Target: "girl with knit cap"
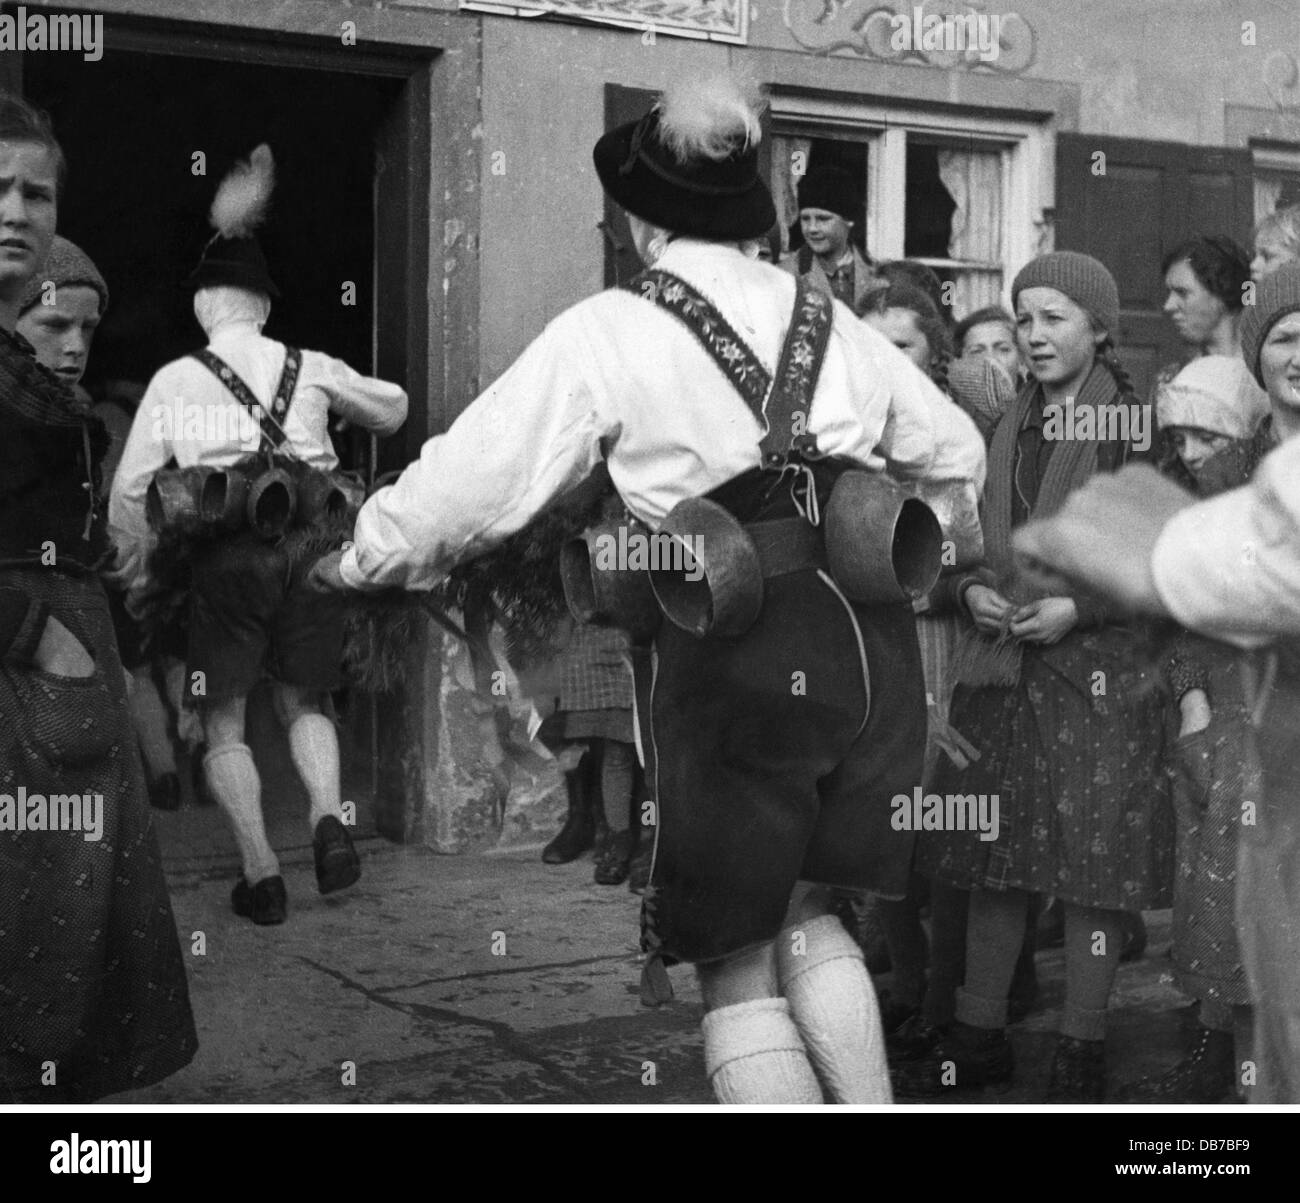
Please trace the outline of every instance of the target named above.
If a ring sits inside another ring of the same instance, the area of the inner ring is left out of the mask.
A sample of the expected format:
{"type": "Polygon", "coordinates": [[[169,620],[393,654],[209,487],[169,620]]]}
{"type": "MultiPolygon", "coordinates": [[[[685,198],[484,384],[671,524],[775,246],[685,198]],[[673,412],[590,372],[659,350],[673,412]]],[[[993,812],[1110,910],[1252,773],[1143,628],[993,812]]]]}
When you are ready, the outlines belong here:
{"type": "Polygon", "coordinates": [[[927,1094],[1009,1080],[1014,1067],[1006,1032],[1008,995],[1033,893],[1056,895],[1065,902],[1067,977],[1065,1010],[1052,1066],[1049,1100],[1100,1101],[1106,1090],[1104,1047],[1106,1009],[1123,942],[1124,912],[1167,905],[1172,835],[1163,765],[1163,715],[1154,672],[1143,668],[1131,635],[1101,606],[1022,588],[1012,572],[1010,544],[1013,527],[1060,507],[1068,494],[1097,472],[1113,471],[1133,456],[1144,420],[1112,345],[1120,308],[1116,283],[1102,264],[1087,255],[1060,251],[1034,259],[1016,277],[1012,290],[1020,347],[1033,377],[994,430],[983,510],[984,564],[953,582],[956,596],[977,630],[959,651],[952,723],[981,753],[968,766],[942,762],[933,788],[937,794],[997,796],[1000,823],[992,839],[985,832],[936,832],[920,844],[922,859],[941,881],[971,890],[965,986],[958,992],[955,1023],[929,1055],[899,1067],[898,1090],[927,1094]]]}
{"type": "MultiPolygon", "coordinates": [[[[1244,752],[1249,733],[1235,650],[1188,632],[1178,639],[1165,671],[1179,721],[1170,751],[1177,825],[1172,955],[1179,987],[1199,1001],[1197,1032],[1187,1056],[1166,1073],[1131,1085],[1122,1096],[1130,1101],[1212,1103],[1231,1098],[1237,1078],[1235,1066],[1250,1057],[1250,996],[1236,936],[1233,908],[1238,840],[1250,776],[1244,752]],[[1234,1058],[1234,1026],[1239,1047],[1234,1058]]],[[[1194,360],[1158,392],[1157,413],[1165,448],[1164,465],[1167,474],[1199,495],[1209,496],[1244,483],[1257,463],[1255,431],[1268,412],[1268,399],[1238,357],[1207,356],[1194,360]]]]}

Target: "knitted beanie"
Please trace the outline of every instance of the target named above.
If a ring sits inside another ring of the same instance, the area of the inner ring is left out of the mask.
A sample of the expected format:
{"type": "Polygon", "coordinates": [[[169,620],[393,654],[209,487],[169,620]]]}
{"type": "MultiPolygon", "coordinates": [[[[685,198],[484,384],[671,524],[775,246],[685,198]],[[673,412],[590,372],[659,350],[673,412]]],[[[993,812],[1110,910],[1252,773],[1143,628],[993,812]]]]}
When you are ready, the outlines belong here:
{"type": "Polygon", "coordinates": [[[1016,276],[1012,288],[1013,307],[1020,292],[1033,287],[1049,287],[1061,292],[1089,312],[1114,338],[1118,333],[1120,303],[1117,285],[1112,275],[1102,263],[1089,255],[1070,251],[1059,251],[1042,255],[1030,261],[1016,276]]]}
{"type": "Polygon", "coordinates": [[[1272,327],[1282,318],[1300,310],[1300,263],[1288,263],[1265,278],[1256,285],[1255,304],[1244,306],[1240,331],[1243,360],[1260,385],[1264,384],[1260,369],[1260,354],[1264,341],[1272,327]]]}
{"type": "Polygon", "coordinates": [[[47,287],[52,284],[56,290],[62,287],[81,286],[92,288],[99,296],[101,317],[108,306],[109,296],[106,282],[89,257],[77,245],[57,234],[53,240],[44,266],[28,283],[20,301],[20,315],[42,301],[47,287]]]}
{"type": "Polygon", "coordinates": [[[1157,389],[1157,419],[1161,428],[1190,427],[1237,439],[1249,438],[1269,410],[1268,396],[1252,379],[1242,362],[1234,356],[1210,355],[1193,359],[1169,382],[1157,389]]]}

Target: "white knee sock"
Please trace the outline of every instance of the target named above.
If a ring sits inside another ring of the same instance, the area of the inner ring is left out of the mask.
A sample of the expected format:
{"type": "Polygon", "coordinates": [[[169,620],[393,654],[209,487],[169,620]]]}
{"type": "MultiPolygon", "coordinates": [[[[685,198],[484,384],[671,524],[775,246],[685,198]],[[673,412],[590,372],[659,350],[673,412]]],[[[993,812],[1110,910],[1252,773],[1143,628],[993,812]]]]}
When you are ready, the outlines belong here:
{"type": "Polygon", "coordinates": [[[883,1032],[874,990],[859,947],[835,916],[821,916],[785,929],[777,939],[778,979],[810,1057],[829,1093],[839,1103],[892,1103],[883,1032]]]}
{"type": "Polygon", "coordinates": [[[724,1104],[820,1104],[823,1097],[784,998],[765,998],[723,1007],[706,1014],[703,1021],[706,1068],[717,1099],[724,1104]]]}
{"type": "Polygon", "coordinates": [[[241,857],[244,875],[250,885],[267,877],[279,874],[279,864],[266,836],[261,806],[261,783],[250,748],[241,742],[222,746],[208,753],[203,760],[208,787],[231,822],[241,857]]]}
{"type": "Polygon", "coordinates": [[[321,819],[327,815],[343,820],[341,804],[338,735],[332,721],[322,714],[305,714],[297,717],[289,727],[288,737],[292,759],[306,787],[310,800],[310,824],[313,831],[321,819]]]}

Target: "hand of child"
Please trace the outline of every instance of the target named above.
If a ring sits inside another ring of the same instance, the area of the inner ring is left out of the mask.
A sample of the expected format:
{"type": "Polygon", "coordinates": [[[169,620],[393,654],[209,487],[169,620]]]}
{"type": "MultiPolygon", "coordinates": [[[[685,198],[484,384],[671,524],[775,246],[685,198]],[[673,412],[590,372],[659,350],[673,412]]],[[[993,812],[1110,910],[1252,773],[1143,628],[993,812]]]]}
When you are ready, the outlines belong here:
{"type": "Polygon", "coordinates": [[[1029,643],[1048,645],[1056,643],[1078,623],[1078,611],[1075,602],[1071,598],[1053,597],[1031,602],[1017,610],[1011,619],[1010,632],[1016,638],[1029,643]]]}
{"type": "Polygon", "coordinates": [[[964,594],[964,601],[978,629],[986,633],[997,634],[1001,632],[1003,619],[1012,610],[1012,603],[993,589],[984,585],[976,584],[969,587],[964,594]]]}

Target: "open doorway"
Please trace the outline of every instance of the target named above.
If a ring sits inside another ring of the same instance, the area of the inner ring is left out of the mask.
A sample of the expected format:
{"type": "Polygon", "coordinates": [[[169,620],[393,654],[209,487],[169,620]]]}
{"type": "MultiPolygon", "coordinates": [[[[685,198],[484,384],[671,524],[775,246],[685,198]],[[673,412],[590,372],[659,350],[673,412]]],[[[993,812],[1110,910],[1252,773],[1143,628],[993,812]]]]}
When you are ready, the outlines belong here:
{"type": "MultiPolygon", "coordinates": [[[[266,141],[276,158],[277,181],[269,218],[258,235],[282,296],[273,306],[267,336],[341,357],[357,370],[403,381],[426,370],[391,351],[411,341],[379,332],[400,308],[409,249],[384,220],[410,165],[379,180],[380,153],[407,115],[403,105],[410,80],[401,73],[338,72],[287,62],[283,47],[273,62],[116,48],[90,69],[73,55],[29,55],[22,63],[23,93],[52,116],[70,167],[58,228],[92,256],[108,283],[112,302],[96,338],[84,384],[97,399],[128,381],[142,387],[160,366],[203,345],[183,283],[211,234],[206,214],[219,182],[233,162],[266,141]]],[[[378,732],[382,727],[373,703],[363,696],[344,697],[344,796],[358,801],[358,835],[402,833],[404,798],[377,799],[378,732]]],[[[263,769],[267,819],[273,842],[282,847],[305,843],[306,797],[265,699],[253,696],[248,734],[263,769]]],[[[331,432],[343,466],[366,469],[369,442],[364,432],[331,432]]],[[[200,822],[192,835],[197,848],[224,835],[224,825],[200,822]]],[[[423,422],[422,400],[413,393],[412,421],[423,422]]],[[[420,321],[420,314],[401,314],[397,322],[420,321]]]]}
{"type": "Polygon", "coordinates": [[[181,284],[211,234],[206,214],[219,181],[234,161],[266,141],[276,157],[277,181],[271,212],[259,236],[281,293],[266,329],[270,337],[337,355],[362,372],[372,369],[374,242],[374,142],[381,122],[400,92],[401,80],[144,53],[115,52],[89,70],[71,55],[30,55],[24,64],[24,93],[50,113],[69,160],[68,186],[60,206],[60,231],[89,252],[108,282],[113,302],[100,330],[85,382],[92,392],[107,379],[146,380],[160,365],[199,346],[202,337],[181,284]]]}

